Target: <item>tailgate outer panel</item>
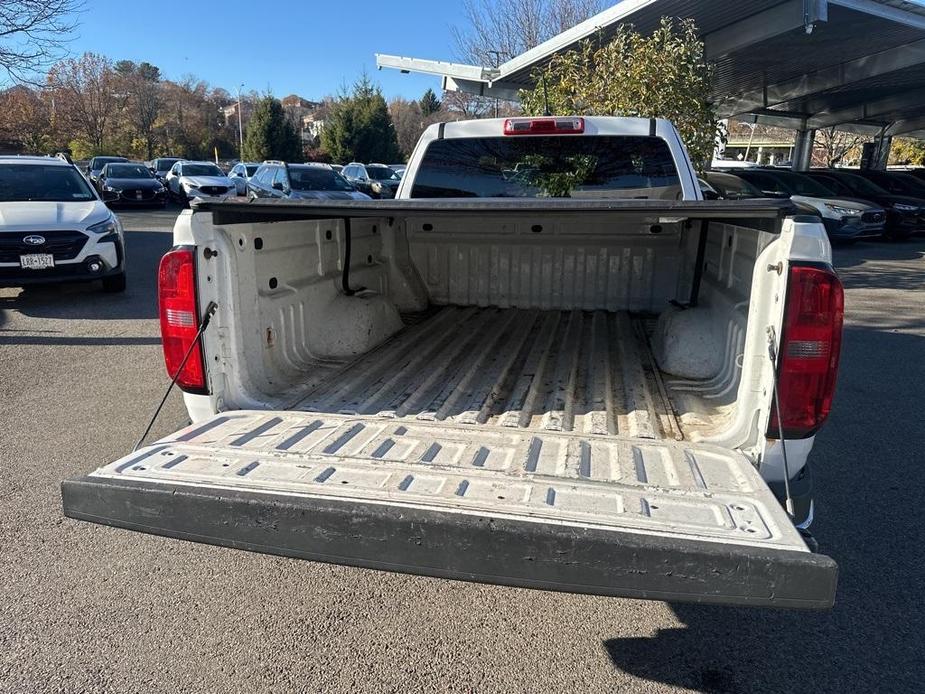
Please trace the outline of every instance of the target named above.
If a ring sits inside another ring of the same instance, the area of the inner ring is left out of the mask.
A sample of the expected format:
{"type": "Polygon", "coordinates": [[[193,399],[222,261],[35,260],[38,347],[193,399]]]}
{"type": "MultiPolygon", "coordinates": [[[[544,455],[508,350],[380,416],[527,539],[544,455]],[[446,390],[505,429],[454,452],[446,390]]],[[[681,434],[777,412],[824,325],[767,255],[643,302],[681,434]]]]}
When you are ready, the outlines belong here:
{"type": "Polygon", "coordinates": [[[141,481],[86,477],[62,483],[65,513],[68,517],[182,539],[296,558],[446,578],[552,590],[634,598],[707,603],[814,609],[827,609],[833,605],[837,572],[834,561],[823,555],[699,541],[437,511],[382,504],[364,504],[333,499],[198,488],[141,481]]]}
{"type": "Polygon", "coordinates": [[[235,411],[193,425],[62,487],[65,514],[74,518],[178,538],[286,556],[432,576],[603,595],[727,604],[825,609],[833,605],[838,568],[830,558],[810,553],[755,469],[740,453],[704,444],[428,422],[330,413],[235,411]]]}

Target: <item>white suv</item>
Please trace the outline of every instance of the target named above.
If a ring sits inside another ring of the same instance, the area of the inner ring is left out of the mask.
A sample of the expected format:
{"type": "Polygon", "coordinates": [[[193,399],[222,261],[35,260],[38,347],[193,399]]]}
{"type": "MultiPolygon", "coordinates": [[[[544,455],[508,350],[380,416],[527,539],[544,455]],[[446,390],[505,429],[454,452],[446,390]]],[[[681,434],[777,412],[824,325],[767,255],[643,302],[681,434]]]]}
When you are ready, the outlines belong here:
{"type": "Polygon", "coordinates": [[[122,292],[126,287],[125,269],[124,232],[120,221],[107,207],[77,168],[62,159],[49,157],[3,156],[0,160],[0,287],[53,282],[72,282],[101,280],[106,292],[122,292]]]}

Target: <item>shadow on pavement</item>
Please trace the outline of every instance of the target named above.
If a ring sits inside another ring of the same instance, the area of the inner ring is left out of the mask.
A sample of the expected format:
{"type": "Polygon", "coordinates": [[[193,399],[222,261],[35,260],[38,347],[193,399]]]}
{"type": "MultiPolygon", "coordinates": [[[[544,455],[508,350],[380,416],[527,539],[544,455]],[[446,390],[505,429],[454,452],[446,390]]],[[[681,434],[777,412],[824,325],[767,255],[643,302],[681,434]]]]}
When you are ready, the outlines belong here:
{"type": "Polygon", "coordinates": [[[603,645],[615,668],[648,680],[708,692],[795,692],[920,691],[925,673],[925,660],[921,656],[921,629],[925,621],[925,602],[921,598],[921,567],[925,565],[925,520],[921,500],[925,494],[925,458],[922,453],[925,427],[920,406],[925,375],[925,337],[862,327],[846,328],[839,385],[832,417],[817,437],[811,460],[816,488],[816,522],[812,525],[823,552],[839,562],[839,584],[835,608],[827,613],[724,608],[686,604],[671,605],[684,627],[659,630],[655,635],[608,639],[603,645]]]}
{"type": "Polygon", "coordinates": [[[156,273],[161,256],[171,247],[172,235],[161,232],[127,231],[126,235],[127,267],[127,290],[120,294],[107,294],[102,291],[99,282],[75,284],[54,284],[33,286],[23,289],[15,296],[0,296],[0,335],[5,334],[2,326],[6,321],[3,315],[6,309],[14,309],[27,316],[42,318],[113,320],[124,319],[149,319],[157,317],[156,273]]]}
{"type": "Polygon", "coordinates": [[[917,279],[906,265],[904,273],[901,268],[892,273],[873,270],[877,265],[907,262],[925,257],[925,239],[917,236],[907,240],[892,242],[862,242],[855,245],[843,247],[836,246],[832,249],[836,268],[840,271],[849,271],[853,274],[861,270],[858,276],[867,276],[863,269],[867,265],[873,266],[866,279],[872,283],[865,286],[902,288],[891,282],[897,280],[904,281],[917,279]]]}

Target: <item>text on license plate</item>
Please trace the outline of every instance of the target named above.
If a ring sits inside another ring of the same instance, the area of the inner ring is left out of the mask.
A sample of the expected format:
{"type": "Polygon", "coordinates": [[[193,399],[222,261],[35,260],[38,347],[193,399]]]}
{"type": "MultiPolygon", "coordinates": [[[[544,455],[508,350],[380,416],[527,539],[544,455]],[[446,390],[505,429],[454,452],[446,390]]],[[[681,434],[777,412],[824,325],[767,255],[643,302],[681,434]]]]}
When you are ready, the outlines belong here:
{"type": "Polygon", "coordinates": [[[21,267],[25,269],[42,269],[54,267],[54,258],[52,254],[30,254],[28,255],[21,255],[20,258],[21,267]]]}

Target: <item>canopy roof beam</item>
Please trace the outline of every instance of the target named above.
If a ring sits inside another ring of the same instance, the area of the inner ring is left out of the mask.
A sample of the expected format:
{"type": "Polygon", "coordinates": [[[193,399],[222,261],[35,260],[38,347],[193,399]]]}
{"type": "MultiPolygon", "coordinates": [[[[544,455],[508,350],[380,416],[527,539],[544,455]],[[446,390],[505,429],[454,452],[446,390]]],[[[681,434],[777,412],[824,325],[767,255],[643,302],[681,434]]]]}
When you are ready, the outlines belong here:
{"type": "Polygon", "coordinates": [[[703,36],[706,57],[711,60],[723,56],[798,28],[804,29],[807,34],[811,33],[816,23],[827,21],[827,0],[788,0],[788,1],[758,13],[703,36]]]}
{"type": "Polygon", "coordinates": [[[917,41],[892,48],[870,56],[865,56],[757,89],[722,100],[718,105],[722,117],[729,117],[763,108],[784,104],[867,79],[880,76],[925,63],[925,38],[917,41]]]}

